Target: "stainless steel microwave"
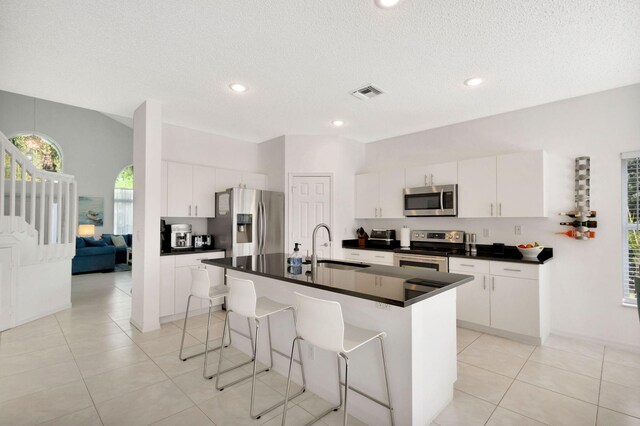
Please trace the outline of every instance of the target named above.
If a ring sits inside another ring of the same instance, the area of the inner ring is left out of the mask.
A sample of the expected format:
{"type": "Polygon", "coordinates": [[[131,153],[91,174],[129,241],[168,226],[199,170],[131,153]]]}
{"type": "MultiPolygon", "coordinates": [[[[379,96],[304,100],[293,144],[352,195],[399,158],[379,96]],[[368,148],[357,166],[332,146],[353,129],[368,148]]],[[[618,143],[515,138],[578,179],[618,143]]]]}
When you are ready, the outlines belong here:
{"type": "Polygon", "coordinates": [[[404,188],[404,216],[409,217],[432,216],[457,216],[457,184],[452,185],[445,185],[429,186],[413,188],[404,188]]]}

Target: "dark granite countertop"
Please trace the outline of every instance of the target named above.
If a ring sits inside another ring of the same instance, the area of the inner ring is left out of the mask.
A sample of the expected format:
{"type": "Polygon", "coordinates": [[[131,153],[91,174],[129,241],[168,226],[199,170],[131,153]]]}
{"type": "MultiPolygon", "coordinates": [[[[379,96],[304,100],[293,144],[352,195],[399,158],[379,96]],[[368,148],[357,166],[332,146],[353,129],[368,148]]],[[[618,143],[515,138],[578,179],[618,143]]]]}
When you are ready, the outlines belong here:
{"type": "Polygon", "coordinates": [[[322,264],[312,274],[310,265],[304,264],[297,270],[287,264],[287,253],[222,258],[202,260],[203,263],[274,279],[333,292],[401,307],[406,307],[473,280],[471,276],[425,270],[376,265],[360,264],[353,262],[335,261],[344,265],[364,265],[364,267],[349,270],[335,269],[322,264]]]}
{"type": "MultiPolygon", "coordinates": [[[[545,264],[553,259],[553,248],[544,248],[537,258],[524,258],[515,246],[505,246],[503,255],[493,252],[493,245],[485,245],[477,244],[478,253],[475,257],[465,253],[449,253],[447,257],[471,258],[469,259],[489,260],[530,264],[545,264]]],[[[348,249],[387,251],[410,254],[423,254],[424,250],[418,249],[403,249],[396,245],[389,247],[372,247],[368,246],[362,247],[358,247],[357,243],[357,239],[342,240],[342,247],[348,249]]]]}
{"type": "Polygon", "coordinates": [[[199,249],[187,250],[178,250],[170,252],[161,253],[160,255],[163,256],[186,255],[191,254],[209,253],[212,252],[225,252],[225,250],[223,249],[205,249],[197,248],[199,249]]]}
{"type": "Polygon", "coordinates": [[[544,248],[537,258],[524,258],[515,246],[505,246],[504,253],[500,254],[494,253],[490,245],[482,246],[478,245],[478,254],[475,256],[463,253],[459,254],[449,254],[449,258],[453,257],[473,259],[486,260],[530,264],[545,264],[553,259],[553,248],[544,248]]]}

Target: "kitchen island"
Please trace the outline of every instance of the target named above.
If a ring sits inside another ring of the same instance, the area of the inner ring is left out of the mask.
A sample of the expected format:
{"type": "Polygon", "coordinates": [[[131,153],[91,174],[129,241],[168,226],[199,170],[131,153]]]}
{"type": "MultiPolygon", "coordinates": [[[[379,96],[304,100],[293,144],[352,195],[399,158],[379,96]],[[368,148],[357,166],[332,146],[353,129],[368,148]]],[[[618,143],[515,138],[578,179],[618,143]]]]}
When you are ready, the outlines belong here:
{"type": "MultiPolygon", "coordinates": [[[[227,274],[255,281],[257,296],[265,296],[283,303],[294,303],[294,291],[311,296],[341,302],[345,322],[364,328],[386,331],[387,335],[386,344],[393,406],[397,425],[428,425],[452,399],[454,383],[457,377],[456,360],[456,287],[472,280],[470,276],[423,270],[341,262],[321,263],[314,272],[308,264],[297,269],[287,265],[285,253],[202,260],[205,264],[225,268],[227,274]]],[[[367,345],[351,355],[350,383],[353,388],[360,390],[381,401],[386,401],[380,352],[376,345],[367,345]]],[[[307,389],[332,402],[337,401],[337,367],[334,355],[303,344],[303,358],[307,380],[307,389]]],[[[356,392],[350,393],[349,412],[368,424],[385,424],[389,423],[387,410],[356,392]]],[[[272,319],[272,339],[274,348],[287,355],[295,333],[290,315],[283,314],[272,319]]],[[[288,357],[274,356],[274,370],[286,376],[288,366],[288,357]]],[[[259,360],[265,364],[268,359],[268,339],[260,339],[259,360]]],[[[233,345],[247,354],[252,348],[247,339],[233,338],[233,345]]],[[[298,369],[294,369],[294,382],[301,383],[298,369]]],[[[243,323],[232,316],[234,329],[243,323]]]]}

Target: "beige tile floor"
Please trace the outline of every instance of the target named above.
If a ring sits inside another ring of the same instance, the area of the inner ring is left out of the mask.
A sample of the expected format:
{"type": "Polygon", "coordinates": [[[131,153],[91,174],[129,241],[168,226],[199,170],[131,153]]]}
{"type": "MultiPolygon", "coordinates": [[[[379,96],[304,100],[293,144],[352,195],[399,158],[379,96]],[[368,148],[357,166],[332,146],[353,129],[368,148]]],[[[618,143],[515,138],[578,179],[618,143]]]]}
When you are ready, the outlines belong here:
{"type": "MultiPolygon", "coordinates": [[[[248,417],[250,381],[245,382],[220,392],[214,391],[213,382],[202,379],[203,356],[182,363],[177,357],[182,329],[182,321],[166,324],[158,331],[142,334],[129,324],[131,272],[73,276],[72,309],[35,321],[0,334],[0,425],[219,425],[280,425],[281,411],[277,410],[256,421],[248,417]]],[[[453,402],[436,418],[434,425],[640,425],[640,355],[587,342],[552,336],[544,347],[536,347],[464,329],[458,329],[458,379],[453,402]]],[[[327,402],[308,392],[292,402],[288,418],[291,424],[303,424],[328,406],[327,402]]],[[[259,409],[283,397],[285,378],[272,372],[260,377],[256,392],[259,409]]],[[[202,350],[207,317],[199,316],[190,321],[185,342],[188,353],[202,350]]],[[[234,349],[224,355],[223,366],[238,364],[248,358],[234,349]]],[[[222,315],[216,313],[212,336],[218,340],[222,332],[222,315]]],[[[342,415],[338,412],[324,418],[320,425],[340,425],[342,415]]],[[[218,355],[214,352],[209,358],[213,369],[217,363],[218,355]]],[[[350,425],[363,424],[351,417],[350,425]]],[[[249,371],[245,366],[236,376],[249,371]]]]}

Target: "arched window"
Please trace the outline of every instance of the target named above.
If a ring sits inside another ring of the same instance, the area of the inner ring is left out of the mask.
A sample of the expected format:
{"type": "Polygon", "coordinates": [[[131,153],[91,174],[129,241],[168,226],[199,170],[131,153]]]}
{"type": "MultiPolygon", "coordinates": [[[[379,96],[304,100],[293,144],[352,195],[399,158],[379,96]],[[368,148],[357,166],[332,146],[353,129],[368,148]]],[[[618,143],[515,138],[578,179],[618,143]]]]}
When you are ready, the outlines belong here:
{"type": "Polygon", "coordinates": [[[53,140],[44,135],[26,133],[14,136],[9,139],[14,145],[30,159],[36,168],[52,172],[62,172],[62,159],[61,150],[53,140]]]}
{"type": "Polygon", "coordinates": [[[114,234],[133,234],[133,228],[133,165],[126,167],[120,171],[115,181],[114,198],[114,234]]]}

